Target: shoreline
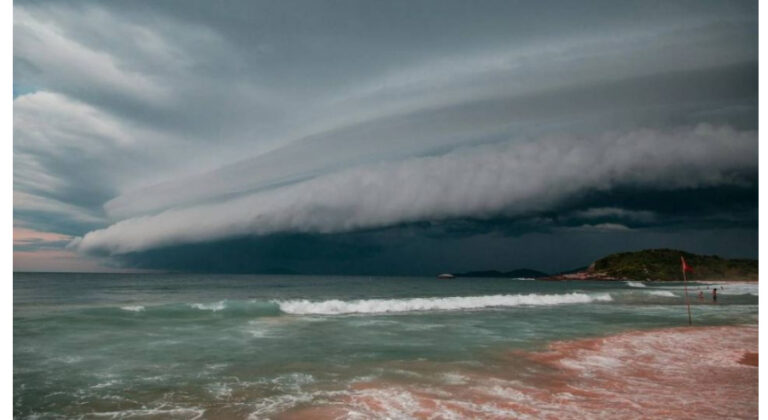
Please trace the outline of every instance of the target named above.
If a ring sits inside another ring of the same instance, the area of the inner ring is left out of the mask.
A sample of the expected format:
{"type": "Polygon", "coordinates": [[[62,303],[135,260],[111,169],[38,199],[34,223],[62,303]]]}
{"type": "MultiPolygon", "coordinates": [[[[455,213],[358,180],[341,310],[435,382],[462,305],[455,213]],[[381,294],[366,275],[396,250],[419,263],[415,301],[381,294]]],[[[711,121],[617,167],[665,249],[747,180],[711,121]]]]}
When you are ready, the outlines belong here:
{"type": "MultiPolygon", "coordinates": [[[[598,277],[592,278],[567,278],[556,276],[547,277],[535,278],[536,281],[575,281],[580,282],[584,281],[605,282],[627,282],[631,281],[635,282],[652,283],[657,283],[661,284],[666,283],[682,283],[684,280],[640,280],[598,277]]],[[[726,279],[720,280],[702,280],[688,279],[687,283],[718,284],[726,283],[731,284],[759,284],[759,280],[748,280],[738,279],[730,280],[726,279]]]]}
{"type": "Polygon", "coordinates": [[[754,281],[746,280],[733,280],[725,281],[705,280],[689,280],[689,282],[694,282],[706,284],[719,284],[723,283],[734,284],[759,284],[759,281],[755,280],[754,281]]]}
{"type": "Polygon", "coordinates": [[[545,349],[533,351],[508,351],[500,357],[501,366],[474,369],[426,361],[408,364],[409,369],[418,368],[422,378],[449,378],[438,381],[422,379],[412,381],[375,379],[354,383],[343,396],[322,405],[296,407],[277,416],[278,419],[385,418],[552,418],[574,419],[592,417],[629,418],[756,418],[758,408],[758,324],[746,325],[677,327],[646,330],[635,330],[603,337],[550,342],[545,349]]]}

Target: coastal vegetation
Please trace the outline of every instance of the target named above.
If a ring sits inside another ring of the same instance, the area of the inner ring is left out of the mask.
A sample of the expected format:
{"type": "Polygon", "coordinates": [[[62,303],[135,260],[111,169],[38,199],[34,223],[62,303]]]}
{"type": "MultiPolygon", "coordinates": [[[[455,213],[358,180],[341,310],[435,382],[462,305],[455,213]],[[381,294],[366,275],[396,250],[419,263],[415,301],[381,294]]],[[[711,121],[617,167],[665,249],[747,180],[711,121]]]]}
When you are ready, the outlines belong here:
{"type": "Polygon", "coordinates": [[[686,262],[694,270],[688,274],[688,280],[747,280],[756,281],[758,277],[758,261],[750,259],[728,259],[713,255],[699,255],[679,250],[669,249],[649,249],[635,252],[627,252],[612,254],[595,261],[587,270],[581,273],[586,274],[593,278],[647,280],[678,281],[683,280],[680,257],[685,258],[686,262]]]}
{"type": "Polygon", "coordinates": [[[504,272],[496,270],[473,271],[451,274],[456,277],[532,278],[547,280],[634,280],[679,281],[683,280],[680,257],[684,258],[693,271],[688,273],[688,280],[704,280],[721,281],[725,280],[746,281],[758,281],[758,261],[753,259],[729,259],[714,255],[700,255],[680,250],[670,249],[648,249],[639,251],[616,253],[600,258],[588,266],[561,272],[551,276],[543,272],[530,269],[520,269],[504,272]]]}

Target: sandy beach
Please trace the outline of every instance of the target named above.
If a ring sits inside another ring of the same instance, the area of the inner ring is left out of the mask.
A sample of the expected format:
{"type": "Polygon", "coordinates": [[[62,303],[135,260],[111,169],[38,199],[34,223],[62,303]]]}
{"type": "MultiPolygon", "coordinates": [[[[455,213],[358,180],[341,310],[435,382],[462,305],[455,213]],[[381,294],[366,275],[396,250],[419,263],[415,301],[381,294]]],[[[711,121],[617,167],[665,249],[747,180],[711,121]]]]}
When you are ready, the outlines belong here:
{"type": "Polygon", "coordinates": [[[453,375],[453,384],[445,385],[445,377],[439,384],[425,380],[417,380],[412,383],[373,381],[357,383],[350,393],[321,407],[307,407],[291,411],[279,418],[287,419],[312,418],[486,418],[490,419],[517,418],[575,419],[584,418],[756,418],[758,413],[758,326],[727,326],[723,327],[686,327],[630,332],[601,338],[553,342],[542,352],[510,352],[499,357],[508,359],[507,370],[492,372],[469,368],[457,374],[455,367],[426,363],[419,367],[423,377],[453,375]]]}

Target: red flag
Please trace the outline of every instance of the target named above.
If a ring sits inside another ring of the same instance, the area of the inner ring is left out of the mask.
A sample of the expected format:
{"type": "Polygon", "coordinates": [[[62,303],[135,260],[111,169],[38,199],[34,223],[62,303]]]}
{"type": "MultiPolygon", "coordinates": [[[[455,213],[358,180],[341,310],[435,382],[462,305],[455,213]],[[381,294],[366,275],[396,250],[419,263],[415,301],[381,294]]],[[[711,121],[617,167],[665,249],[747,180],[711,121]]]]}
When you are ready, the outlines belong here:
{"type": "Polygon", "coordinates": [[[685,261],[683,257],[681,255],[682,268],[683,272],[693,272],[693,271],[692,267],[688,266],[685,261]]]}

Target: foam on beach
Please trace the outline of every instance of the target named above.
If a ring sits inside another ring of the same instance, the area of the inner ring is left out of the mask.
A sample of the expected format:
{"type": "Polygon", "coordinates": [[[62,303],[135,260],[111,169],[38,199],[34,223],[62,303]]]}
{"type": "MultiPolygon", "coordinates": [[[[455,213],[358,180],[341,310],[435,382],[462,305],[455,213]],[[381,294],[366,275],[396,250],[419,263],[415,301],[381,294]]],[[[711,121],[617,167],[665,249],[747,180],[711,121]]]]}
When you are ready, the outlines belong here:
{"type": "Polygon", "coordinates": [[[695,327],[633,332],[602,338],[555,342],[540,352],[512,352],[506,356],[506,368],[457,371],[456,367],[426,361],[418,369],[436,372],[431,382],[374,379],[353,384],[347,391],[327,403],[296,408],[277,417],[286,419],[301,418],[487,418],[491,419],[514,418],[530,419],[549,418],[756,418],[758,406],[757,331],[756,327],[695,327]],[[523,366],[534,366],[537,375],[523,375],[523,366]]]}
{"type": "Polygon", "coordinates": [[[470,310],[497,307],[530,306],[540,306],[600,302],[607,302],[612,300],[610,294],[606,293],[595,294],[575,293],[566,294],[536,294],[496,295],[461,297],[440,297],[396,299],[372,299],[345,301],[341,300],[328,300],[322,301],[298,300],[276,301],[282,311],[289,314],[302,315],[314,314],[320,315],[390,313],[428,311],[470,310]]]}

